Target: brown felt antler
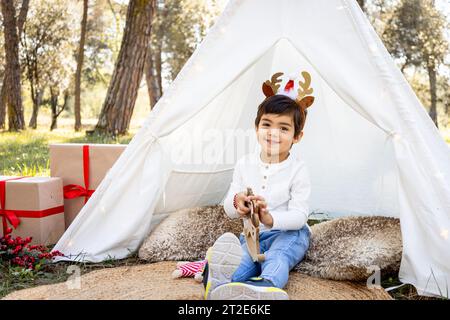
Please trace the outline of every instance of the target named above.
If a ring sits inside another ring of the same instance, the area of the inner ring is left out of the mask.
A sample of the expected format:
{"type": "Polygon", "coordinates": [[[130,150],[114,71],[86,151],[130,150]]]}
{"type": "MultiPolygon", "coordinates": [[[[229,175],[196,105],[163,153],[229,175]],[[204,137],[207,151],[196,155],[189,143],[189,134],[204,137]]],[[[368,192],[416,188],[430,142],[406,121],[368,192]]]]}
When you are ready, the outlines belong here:
{"type": "Polygon", "coordinates": [[[266,97],[270,97],[276,94],[277,94],[278,91],[280,87],[280,84],[283,80],[279,79],[283,74],[282,72],[278,72],[273,75],[271,79],[264,82],[262,86],[263,93],[264,93],[266,97]]]}
{"type": "Polygon", "coordinates": [[[303,70],[302,75],[305,81],[304,82],[300,81],[299,82],[298,97],[297,95],[296,101],[304,111],[306,109],[309,107],[313,104],[315,99],[313,96],[308,96],[313,93],[313,89],[311,87],[310,89],[311,83],[311,76],[308,72],[304,71],[303,70]]]}

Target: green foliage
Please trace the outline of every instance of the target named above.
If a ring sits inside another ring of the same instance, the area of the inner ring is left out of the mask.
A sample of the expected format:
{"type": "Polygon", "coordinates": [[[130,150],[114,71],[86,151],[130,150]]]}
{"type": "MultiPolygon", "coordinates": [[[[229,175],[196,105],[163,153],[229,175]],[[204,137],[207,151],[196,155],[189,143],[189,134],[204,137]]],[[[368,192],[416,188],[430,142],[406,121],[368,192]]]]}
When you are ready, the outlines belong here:
{"type": "Polygon", "coordinates": [[[125,2],[120,2],[108,0],[91,0],[89,5],[85,49],[85,57],[83,67],[83,81],[85,86],[89,88],[97,85],[107,86],[111,77],[113,71],[114,63],[117,57],[119,50],[125,22],[125,16],[127,7],[125,2]]]}
{"type": "MultiPolygon", "coordinates": [[[[24,104],[26,114],[30,114],[32,104],[30,98],[31,87],[25,79],[29,77],[26,62],[36,65],[38,72],[34,76],[36,89],[46,88],[43,109],[47,108],[49,103],[48,86],[54,86],[62,95],[65,89],[71,89],[75,66],[76,51],[78,46],[83,1],[43,0],[30,1],[30,8],[20,48],[23,71],[24,104]]],[[[442,13],[433,6],[431,0],[364,0],[364,7],[369,18],[400,65],[415,65],[421,70],[432,52],[432,61],[439,64],[449,52],[448,43],[442,30],[448,29],[448,23],[442,13]]],[[[152,55],[160,49],[162,84],[165,88],[176,76],[202,40],[222,10],[225,0],[157,0],[156,10],[152,30],[152,55]]],[[[89,5],[82,84],[81,106],[83,119],[97,117],[103,102],[119,50],[125,24],[128,1],[116,0],[90,0],[89,5]]],[[[441,71],[438,78],[438,107],[440,125],[448,125],[448,87],[450,82],[445,80],[441,71]]],[[[423,105],[429,106],[429,94],[420,84],[417,94],[422,101],[428,101],[423,105]]],[[[69,97],[68,107],[60,117],[73,117],[73,97],[69,97]]],[[[4,52],[2,38],[0,35],[0,78],[3,72],[4,52]]],[[[415,88],[413,77],[405,73],[415,88]]]]}
{"type": "Polygon", "coordinates": [[[30,131],[26,131],[21,133],[7,133],[0,135],[0,174],[3,175],[49,175],[48,158],[48,151],[47,140],[44,135],[37,135],[30,131]]]}
{"type": "Polygon", "coordinates": [[[435,8],[434,1],[428,0],[403,0],[395,8],[392,16],[388,23],[383,35],[383,39],[388,49],[394,57],[404,59],[406,64],[427,67],[431,64],[435,67],[443,63],[445,56],[449,51],[449,43],[445,38],[444,31],[448,29],[449,25],[444,15],[435,8]]]}
{"type": "MultiPolygon", "coordinates": [[[[450,110],[449,106],[450,102],[450,90],[447,89],[450,87],[450,79],[444,76],[439,76],[437,84],[437,96],[439,126],[445,134],[445,129],[447,126],[450,130],[450,110]]],[[[430,91],[428,75],[426,74],[424,70],[418,69],[413,74],[407,75],[408,80],[414,91],[423,105],[427,110],[429,105],[430,107],[431,101],[429,91],[430,91]]]]}
{"type": "Polygon", "coordinates": [[[406,77],[424,106],[428,109],[429,114],[438,126],[444,128],[449,125],[448,106],[450,102],[448,91],[450,80],[448,76],[450,69],[445,64],[445,59],[450,55],[450,49],[448,40],[450,24],[443,12],[437,9],[435,1],[431,0],[396,0],[384,15],[385,21],[381,34],[383,41],[392,55],[397,61],[406,77]],[[444,75],[447,69],[447,76],[444,75]]]}
{"type": "Polygon", "coordinates": [[[191,0],[157,0],[157,6],[156,13],[152,27],[152,46],[156,48],[161,47],[163,54],[163,63],[165,66],[167,75],[166,78],[169,82],[174,79],[206,34],[207,30],[211,27],[215,19],[218,15],[220,6],[217,1],[191,0]]]}
{"type": "Polygon", "coordinates": [[[51,2],[43,0],[31,1],[31,3],[21,40],[21,64],[26,69],[25,73],[29,81],[33,81],[34,85],[40,88],[52,87],[57,88],[61,91],[69,87],[75,68],[75,62],[74,57],[76,45],[76,38],[77,28],[74,28],[75,22],[71,14],[75,7],[62,0],[55,0],[51,2]]]}
{"type": "Polygon", "coordinates": [[[96,270],[126,266],[133,266],[147,263],[147,262],[138,258],[137,254],[133,254],[128,258],[120,260],[112,260],[105,263],[82,263],[62,262],[45,265],[38,271],[31,272],[21,268],[13,267],[13,268],[0,264],[0,298],[16,290],[30,288],[42,285],[46,285],[60,283],[66,281],[72,274],[67,272],[70,266],[75,265],[80,268],[81,274],[85,274],[92,271],[96,270]]]}
{"type": "Polygon", "coordinates": [[[35,271],[21,267],[11,267],[6,265],[0,264],[0,298],[13,291],[32,287],[40,285],[43,285],[61,282],[66,280],[71,275],[66,273],[66,268],[60,264],[43,266],[35,271]]]}

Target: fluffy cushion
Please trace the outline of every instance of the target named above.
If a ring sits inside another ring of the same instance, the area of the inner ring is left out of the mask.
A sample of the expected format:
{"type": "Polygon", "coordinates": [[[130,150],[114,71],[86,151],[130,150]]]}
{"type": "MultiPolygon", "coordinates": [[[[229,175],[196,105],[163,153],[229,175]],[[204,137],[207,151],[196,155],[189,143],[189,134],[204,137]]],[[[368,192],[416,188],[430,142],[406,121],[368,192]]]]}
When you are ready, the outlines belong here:
{"type": "Polygon", "coordinates": [[[204,258],[208,248],[213,245],[216,239],[225,232],[232,232],[238,236],[242,229],[242,223],[240,219],[231,219],[226,216],[223,206],[208,206],[191,209],[185,209],[172,213],[158,225],[145,241],[139,251],[139,257],[150,262],[180,260],[194,261],[204,258]]]}
{"type": "MultiPolygon", "coordinates": [[[[399,220],[385,217],[345,217],[313,225],[310,246],[305,258],[294,270],[311,276],[335,280],[342,280],[365,281],[373,274],[372,266],[378,266],[383,277],[389,274],[394,274],[398,272],[402,253],[402,243],[399,220]]],[[[158,225],[145,241],[139,251],[139,257],[150,262],[167,261],[192,261],[203,259],[207,250],[219,236],[226,232],[231,232],[237,235],[242,232],[242,222],[237,219],[229,219],[226,215],[222,206],[209,206],[182,210],[172,213],[158,225]]]]}
{"type": "Polygon", "coordinates": [[[366,281],[374,272],[370,267],[377,266],[381,269],[381,276],[397,273],[399,269],[402,253],[402,241],[399,220],[394,218],[380,217],[345,217],[317,224],[312,227],[312,235],[309,249],[304,260],[294,268],[298,271],[316,277],[338,280],[366,281]]]}

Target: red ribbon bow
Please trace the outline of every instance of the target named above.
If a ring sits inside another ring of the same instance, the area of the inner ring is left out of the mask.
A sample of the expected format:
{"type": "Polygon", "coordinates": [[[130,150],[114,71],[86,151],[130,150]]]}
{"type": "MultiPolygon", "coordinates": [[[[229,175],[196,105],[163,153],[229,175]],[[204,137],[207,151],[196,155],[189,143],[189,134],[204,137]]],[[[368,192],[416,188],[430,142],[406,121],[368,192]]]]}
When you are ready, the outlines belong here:
{"type": "Polygon", "coordinates": [[[19,226],[20,222],[19,217],[38,218],[45,217],[47,216],[64,212],[64,206],[60,206],[43,210],[6,210],[6,182],[8,181],[17,180],[25,178],[29,178],[26,176],[24,177],[19,177],[6,179],[0,181],[0,214],[2,217],[3,231],[3,235],[6,235],[8,226],[8,221],[15,229],[19,226]]]}
{"type": "Polygon", "coordinates": [[[0,214],[2,217],[3,229],[3,233],[5,236],[7,227],[7,221],[15,228],[17,228],[20,223],[20,219],[17,216],[14,210],[6,210],[6,182],[8,181],[17,180],[25,178],[26,177],[16,177],[18,178],[13,178],[2,180],[0,182],[0,214]]]}
{"type": "Polygon", "coordinates": [[[63,190],[65,199],[71,199],[79,197],[85,197],[85,204],[91,196],[95,190],[90,190],[89,187],[89,145],[83,145],[83,169],[84,187],[79,185],[73,184],[66,185],[63,190]]]}

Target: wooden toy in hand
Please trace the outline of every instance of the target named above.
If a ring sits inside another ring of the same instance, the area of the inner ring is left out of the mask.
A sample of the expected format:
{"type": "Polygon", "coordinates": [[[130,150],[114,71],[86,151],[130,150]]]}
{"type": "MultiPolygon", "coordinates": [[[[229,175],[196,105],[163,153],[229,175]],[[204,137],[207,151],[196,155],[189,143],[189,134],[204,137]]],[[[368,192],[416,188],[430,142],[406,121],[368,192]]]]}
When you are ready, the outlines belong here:
{"type": "MultiPolygon", "coordinates": [[[[243,218],[243,231],[246,241],[247,246],[249,253],[252,258],[254,262],[261,262],[265,260],[265,255],[260,253],[259,234],[259,226],[260,222],[259,217],[259,207],[257,204],[256,200],[252,200],[246,204],[249,208],[250,212],[247,216],[243,218]]],[[[247,196],[253,196],[254,194],[251,188],[247,187],[247,196]]]]}

